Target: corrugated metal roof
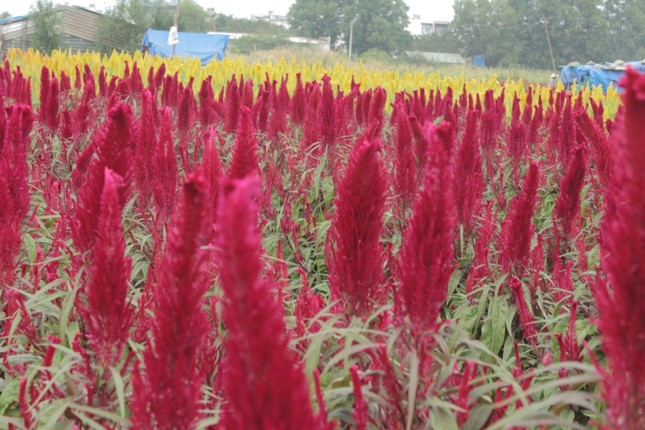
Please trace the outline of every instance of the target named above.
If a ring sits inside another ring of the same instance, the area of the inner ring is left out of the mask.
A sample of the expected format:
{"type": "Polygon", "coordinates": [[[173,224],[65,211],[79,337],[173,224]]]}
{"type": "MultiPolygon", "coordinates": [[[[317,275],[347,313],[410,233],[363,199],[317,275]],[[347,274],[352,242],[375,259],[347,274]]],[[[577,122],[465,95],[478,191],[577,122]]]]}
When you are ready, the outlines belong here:
{"type": "MultiPolygon", "coordinates": [[[[55,8],[56,12],[60,14],[59,29],[63,34],[64,48],[70,48],[74,51],[92,49],[96,49],[96,36],[99,17],[103,14],[78,6],[66,6],[60,5],[55,8]]],[[[25,49],[29,47],[29,36],[34,33],[34,28],[33,24],[29,18],[31,14],[17,17],[12,17],[0,20],[0,55],[4,54],[8,48],[13,47],[25,49]]]]}

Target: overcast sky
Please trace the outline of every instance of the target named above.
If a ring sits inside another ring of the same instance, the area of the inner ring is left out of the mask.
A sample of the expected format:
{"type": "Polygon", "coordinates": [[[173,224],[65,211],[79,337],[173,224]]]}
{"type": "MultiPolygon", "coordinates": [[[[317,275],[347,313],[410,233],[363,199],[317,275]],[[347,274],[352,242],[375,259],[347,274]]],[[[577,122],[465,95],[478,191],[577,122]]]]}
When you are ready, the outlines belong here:
{"type": "MultiPolygon", "coordinates": [[[[259,15],[266,14],[270,11],[276,14],[285,15],[294,0],[238,0],[234,1],[228,0],[196,0],[203,8],[214,8],[216,12],[239,17],[249,17],[253,15],[259,15]]],[[[410,8],[410,13],[421,15],[422,20],[426,21],[443,20],[451,20],[453,16],[452,0],[405,0],[410,8]]],[[[7,11],[15,16],[25,14],[29,11],[30,0],[0,0],[0,12],[7,11]]],[[[113,4],[115,0],[54,0],[54,3],[66,3],[70,5],[88,6],[93,3],[98,9],[104,9],[113,4]]]]}

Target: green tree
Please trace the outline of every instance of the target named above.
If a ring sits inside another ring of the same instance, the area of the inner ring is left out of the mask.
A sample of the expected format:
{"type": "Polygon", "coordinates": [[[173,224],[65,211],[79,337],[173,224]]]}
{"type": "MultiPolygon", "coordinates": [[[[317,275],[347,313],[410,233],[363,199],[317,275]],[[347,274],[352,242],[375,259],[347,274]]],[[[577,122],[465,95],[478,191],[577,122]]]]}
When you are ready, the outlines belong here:
{"type": "MultiPolygon", "coordinates": [[[[640,29],[645,25],[645,19],[638,20],[638,11],[645,9],[645,2],[638,0],[455,0],[455,17],[452,28],[462,50],[467,56],[479,53],[486,55],[488,65],[509,65],[517,63],[535,68],[552,68],[547,36],[548,32],[556,65],[566,64],[572,61],[602,61],[620,46],[620,42],[610,40],[611,28],[629,28],[624,21],[628,17],[622,12],[629,9],[629,19],[633,20],[634,37],[626,37],[630,42],[635,40],[634,47],[643,46],[640,29]],[[610,15],[616,20],[616,24],[611,24],[610,15]]],[[[613,32],[619,39],[629,33],[623,30],[613,32]]]]}
{"type": "MultiPolygon", "coordinates": [[[[354,20],[353,31],[353,42],[352,51],[358,54],[374,49],[382,50],[391,54],[396,54],[410,47],[412,37],[406,29],[409,22],[407,13],[409,9],[404,0],[357,0],[355,4],[347,9],[350,13],[346,17],[346,21],[354,20]]],[[[349,22],[345,27],[347,31],[344,40],[347,47],[349,43],[349,22]]]]}
{"type": "Polygon", "coordinates": [[[412,50],[426,52],[436,52],[451,53],[459,51],[459,43],[452,31],[442,31],[440,32],[414,37],[412,38],[411,47],[412,50]]]}
{"type": "MultiPolygon", "coordinates": [[[[117,0],[114,6],[107,10],[105,14],[100,18],[97,38],[100,49],[107,52],[113,49],[128,51],[133,51],[138,49],[146,29],[168,30],[173,24],[175,7],[170,5],[164,0],[117,0]]],[[[193,0],[181,0],[178,22],[178,31],[189,32],[206,32],[212,29],[211,16],[193,0]]]]}
{"type": "Polygon", "coordinates": [[[521,47],[517,42],[517,35],[519,31],[519,19],[517,13],[510,6],[507,0],[456,0],[454,4],[455,12],[455,17],[450,26],[450,30],[459,43],[461,52],[468,57],[476,55],[485,55],[487,64],[493,66],[506,66],[517,65],[520,61],[521,47]]]}
{"type": "Polygon", "coordinates": [[[605,0],[604,10],[608,29],[608,39],[607,60],[621,59],[626,61],[629,60],[641,60],[645,58],[645,33],[643,30],[645,27],[645,3],[641,0],[605,0]]]}
{"type": "Polygon", "coordinates": [[[257,20],[253,20],[242,18],[237,18],[229,15],[217,14],[214,18],[213,22],[216,31],[221,32],[240,33],[244,33],[256,35],[285,36],[293,35],[291,31],[277,24],[265,21],[257,20]]]}
{"type": "Polygon", "coordinates": [[[162,10],[157,8],[150,10],[151,14],[148,15],[143,3],[149,3],[143,0],[117,0],[114,6],[108,9],[99,19],[97,31],[97,44],[100,50],[104,52],[109,52],[114,49],[118,51],[127,51],[132,52],[138,49],[146,28],[151,28],[151,22],[162,19],[164,15],[162,10]]]}
{"type": "Polygon", "coordinates": [[[330,43],[332,47],[336,46],[342,35],[345,30],[345,24],[348,22],[345,16],[346,9],[354,0],[296,0],[289,9],[288,14],[288,18],[291,29],[297,34],[302,36],[314,38],[330,37],[330,43]]]}
{"type": "Polygon", "coordinates": [[[408,8],[404,0],[296,0],[289,10],[288,18],[293,31],[301,35],[309,37],[330,37],[331,46],[336,48],[341,40],[346,48],[349,42],[350,27],[353,20],[353,52],[360,54],[371,49],[378,49],[393,54],[408,47],[412,38],[406,30],[408,23],[407,12],[408,8]]]}
{"type": "Polygon", "coordinates": [[[181,0],[178,22],[178,27],[179,31],[186,32],[204,33],[213,30],[213,24],[211,20],[211,16],[197,3],[193,0],[181,0]]]}
{"type": "Polygon", "coordinates": [[[0,19],[2,19],[6,18],[11,17],[11,15],[8,11],[4,11],[0,13],[0,19]]]}
{"type": "Polygon", "coordinates": [[[520,61],[521,47],[517,42],[516,36],[520,31],[518,14],[509,5],[507,0],[490,0],[490,8],[487,15],[489,30],[489,38],[485,53],[487,60],[492,64],[503,67],[518,65],[520,61]]]}
{"type": "Polygon", "coordinates": [[[60,18],[56,9],[50,0],[38,0],[34,6],[32,6],[30,19],[34,26],[34,32],[30,38],[30,45],[35,49],[48,54],[54,50],[62,48],[63,44],[63,36],[58,26],[60,18]]]}
{"type": "MultiPolygon", "coordinates": [[[[578,61],[583,63],[589,61],[602,61],[606,51],[605,42],[607,35],[607,28],[605,19],[601,10],[602,0],[578,0],[566,2],[556,2],[552,0],[540,0],[538,4],[540,16],[546,19],[556,62],[557,65],[567,64],[572,61],[578,61]]],[[[544,38],[546,38],[546,30],[541,22],[544,38]]],[[[525,49],[532,49],[529,44],[525,49]]]]}

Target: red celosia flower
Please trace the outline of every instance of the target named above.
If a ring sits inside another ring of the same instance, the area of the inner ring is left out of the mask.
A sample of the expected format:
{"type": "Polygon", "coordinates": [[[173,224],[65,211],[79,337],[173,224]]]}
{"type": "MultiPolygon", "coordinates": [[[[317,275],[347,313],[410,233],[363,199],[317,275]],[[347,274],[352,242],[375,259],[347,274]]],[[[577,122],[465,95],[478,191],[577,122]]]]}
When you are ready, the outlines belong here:
{"type": "Polygon", "coordinates": [[[199,115],[202,126],[207,128],[214,121],[216,116],[214,108],[214,94],[212,84],[212,76],[209,76],[203,80],[198,94],[199,100],[199,115]]]}
{"type": "Polygon", "coordinates": [[[291,102],[290,118],[293,123],[301,126],[304,120],[305,113],[306,101],[304,89],[300,73],[296,73],[296,86],[294,90],[291,102]]]}
{"type": "Polygon", "coordinates": [[[323,79],[322,94],[318,111],[320,134],[322,142],[326,147],[334,144],[336,139],[335,124],[335,109],[334,96],[331,84],[331,79],[328,75],[324,75],[323,79]]]}
{"type": "Polygon", "coordinates": [[[569,311],[569,320],[567,324],[567,328],[564,336],[560,334],[555,334],[560,348],[560,356],[559,358],[560,362],[569,361],[581,361],[581,348],[577,340],[576,317],[578,302],[572,301],[570,310],[569,311]]]}
{"type": "Polygon", "coordinates": [[[367,430],[367,425],[368,413],[367,406],[362,391],[362,386],[358,372],[358,366],[354,365],[349,369],[351,374],[354,398],[354,410],[353,415],[355,422],[355,426],[356,430],[367,430]]]}
{"type": "Polygon", "coordinates": [[[95,88],[93,80],[87,80],[85,84],[81,101],[74,111],[74,133],[77,135],[84,135],[88,130],[89,126],[93,123],[94,117],[94,111],[90,105],[95,96],[95,88]]]}
{"type": "Polygon", "coordinates": [[[182,92],[177,113],[177,127],[180,132],[184,132],[188,130],[191,126],[194,118],[194,113],[196,109],[195,104],[195,100],[193,92],[191,87],[187,86],[182,92]]]}
{"type": "Polygon", "coordinates": [[[513,169],[514,173],[518,172],[518,169],[527,150],[526,139],[526,128],[528,124],[521,121],[519,102],[519,98],[515,96],[513,101],[513,105],[511,123],[508,130],[508,145],[507,150],[513,161],[513,169]]]}
{"type": "Polygon", "coordinates": [[[513,276],[509,286],[514,296],[517,306],[520,323],[525,339],[529,341],[533,346],[537,346],[538,339],[537,338],[537,330],[532,312],[528,305],[522,285],[520,281],[517,277],[513,276]]]}
{"type": "Polygon", "coordinates": [[[168,238],[155,296],[154,317],[152,323],[150,343],[144,352],[145,369],[142,374],[136,370],[133,379],[132,421],[135,428],[174,429],[192,429],[199,415],[202,375],[198,366],[199,355],[208,327],[207,319],[202,307],[202,298],[207,289],[204,266],[206,252],[202,247],[206,242],[207,223],[206,210],[206,185],[203,177],[196,174],[189,177],[184,186],[183,201],[169,229],[168,238]]]}
{"type": "MultiPolygon", "coordinates": [[[[560,350],[559,362],[574,361],[581,361],[581,347],[578,343],[577,339],[576,320],[576,315],[578,303],[576,301],[572,301],[569,313],[569,319],[566,331],[564,335],[559,333],[555,334],[560,350]]],[[[559,373],[560,378],[566,378],[569,374],[569,370],[566,368],[561,368],[559,373]]],[[[561,390],[567,390],[569,386],[563,386],[561,390]]]]}
{"type": "Polygon", "coordinates": [[[251,174],[255,174],[259,173],[258,158],[258,141],[256,137],[251,111],[246,106],[240,109],[239,119],[232,159],[229,167],[228,176],[231,179],[241,179],[251,174]]]}
{"type": "Polygon", "coordinates": [[[93,243],[100,210],[100,195],[103,189],[104,171],[106,167],[113,171],[124,179],[124,185],[119,190],[120,203],[124,205],[128,198],[131,173],[132,157],[131,138],[132,110],[130,106],[119,103],[109,111],[105,125],[96,132],[88,149],[96,151],[98,157],[91,159],[92,153],[86,157],[90,158],[88,171],[79,170],[79,165],[72,174],[81,185],[78,192],[78,196],[74,210],[74,218],[70,220],[73,242],[81,253],[90,250],[93,243]]]}
{"type": "Polygon", "coordinates": [[[469,236],[474,230],[475,218],[479,213],[481,208],[484,189],[483,172],[482,162],[479,150],[479,141],[477,130],[479,115],[477,111],[468,111],[466,118],[465,132],[462,136],[461,143],[457,151],[453,176],[452,190],[457,216],[457,222],[464,226],[464,232],[469,236]]]}
{"type": "Polygon", "coordinates": [[[383,221],[387,184],[381,161],[378,155],[380,148],[379,142],[361,139],[357,143],[348,163],[345,173],[337,188],[337,195],[335,201],[335,211],[328,235],[327,263],[329,274],[329,281],[332,300],[340,299],[348,314],[366,316],[374,308],[374,304],[382,303],[385,294],[383,268],[384,258],[380,240],[383,229],[383,221]]]}
{"type": "MultiPolygon", "coordinates": [[[[474,258],[471,270],[468,275],[466,283],[466,292],[470,295],[477,286],[491,274],[489,259],[490,247],[491,241],[497,230],[497,224],[495,214],[492,210],[492,205],[489,204],[486,216],[483,221],[478,230],[478,236],[474,246],[474,258]]],[[[469,297],[471,302],[474,302],[474,297],[469,297]]]]}
{"type": "Polygon", "coordinates": [[[163,222],[169,219],[174,210],[177,201],[178,177],[178,168],[172,131],[172,114],[170,108],[164,108],[160,114],[161,124],[159,135],[157,142],[157,147],[153,155],[150,181],[152,188],[152,192],[153,202],[158,215],[163,222]]]}
{"type": "Polygon", "coordinates": [[[576,232],[572,230],[576,223],[580,208],[580,195],[584,182],[587,161],[586,154],[586,148],[579,146],[574,149],[566,174],[560,184],[560,191],[556,203],[554,212],[560,232],[566,239],[571,240],[576,232]]]}
{"type": "Polygon", "coordinates": [[[201,166],[202,171],[208,186],[208,199],[207,210],[212,222],[214,222],[217,209],[220,190],[220,183],[222,179],[221,163],[219,157],[219,153],[217,149],[216,141],[219,137],[215,129],[211,127],[204,136],[204,151],[201,166]]]}
{"type": "Polygon", "coordinates": [[[566,94],[566,101],[560,115],[558,127],[554,137],[558,143],[558,152],[560,164],[563,166],[568,166],[572,150],[576,144],[576,130],[573,117],[572,96],[571,94],[566,94]]]}
{"type": "Polygon", "coordinates": [[[254,102],[254,89],[252,80],[248,80],[244,82],[243,77],[242,77],[241,84],[243,81],[245,85],[240,84],[241,100],[242,105],[247,107],[252,110],[254,102]]]}
{"type": "Polygon", "coordinates": [[[132,173],[131,167],[133,162],[132,132],[133,114],[132,108],[126,104],[119,103],[112,108],[107,112],[105,126],[98,131],[91,139],[96,141],[96,152],[101,163],[106,167],[108,167],[124,179],[124,187],[120,190],[119,195],[122,202],[128,197],[132,173]]]}
{"type": "Polygon", "coordinates": [[[56,77],[52,77],[49,86],[49,94],[48,92],[46,111],[45,117],[46,119],[45,124],[53,133],[57,130],[59,122],[59,97],[60,91],[58,81],[56,77]]]}
{"type": "Polygon", "coordinates": [[[149,90],[144,90],[141,95],[141,108],[139,121],[137,123],[135,140],[134,138],[135,149],[134,153],[135,163],[137,167],[134,171],[134,178],[138,193],[138,198],[137,200],[141,207],[145,207],[148,202],[152,198],[151,191],[155,166],[152,160],[156,153],[157,147],[157,142],[152,94],[149,90]]]}
{"type": "Polygon", "coordinates": [[[374,91],[369,108],[369,116],[367,119],[368,124],[374,123],[379,124],[377,135],[380,134],[381,128],[384,124],[384,108],[387,101],[387,96],[386,92],[383,88],[379,86],[374,91]]]}
{"type": "Polygon", "coordinates": [[[399,203],[398,207],[403,216],[406,210],[411,206],[417,187],[417,167],[415,159],[415,149],[409,118],[403,106],[401,106],[397,111],[397,131],[395,151],[396,149],[396,155],[394,163],[396,171],[396,175],[395,188],[399,198],[399,203]]]}
{"type": "Polygon", "coordinates": [[[227,357],[224,366],[224,393],[226,402],[223,406],[222,428],[229,430],[250,429],[315,429],[324,428],[311,407],[308,388],[302,366],[289,347],[289,338],[270,284],[262,276],[263,267],[261,241],[257,225],[258,207],[256,201],[260,193],[258,177],[250,177],[240,181],[233,181],[226,187],[220,203],[218,217],[218,244],[220,279],[225,298],[223,306],[223,318],[228,331],[228,337],[225,343],[227,357]]]}
{"type": "Polygon", "coordinates": [[[534,161],[530,166],[526,175],[520,194],[515,197],[511,203],[510,209],[503,224],[501,237],[502,243],[502,248],[501,257],[503,269],[508,272],[513,268],[516,274],[520,275],[528,260],[534,228],[531,220],[533,215],[539,181],[539,165],[534,161]]]}
{"type": "Polygon", "coordinates": [[[128,337],[128,333],[133,319],[133,313],[127,298],[131,268],[131,260],[125,257],[125,243],[121,221],[122,206],[119,202],[118,187],[122,185],[122,179],[106,167],[105,172],[103,192],[100,196],[100,211],[94,244],[92,249],[90,281],[85,290],[87,301],[85,312],[86,325],[91,344],[100,363],[106,367],[117,364],[128,337]]]}
{"type": "Polygon", "coordinates": [[[555,261],[551,277],[554,283],[553,290],[553,297],[557,303],[563,301],[570,302],[573,298],[574,291],[572,275],[573,264],[573,260],[569,260],[565,267],[561,267],[563,266],[559,251],[559,246],[558,244],[554,257],[555,261]]]}
{"type": "Polygon", "coordinates": [[[228,84],[226,88],[226,119],[224,127],[224,131],[228,133],[234,132],[238,127],[238,116],[240,112],[240,99],[238,85],[234,75],[232,79],[228,84]]]}
{"type": "Polygon", "coordinates": [[[477,363],[471,361],[467,361],[460,379],[459,384],[458,396],[455,402],[457,406],[458,406],[464,410],[457,413],[457,422],[460,427],[465,425],[469,419],[472,405],[469,399],[469,396],[473,388],[472,381],[474,378],[477,371],[477,363]]]}
{"type": "Polygon", "coordinates": [[[607,403],[607,415],[613,427],[632,430],[645,428],[645,318],[645,242],[645,199],[643,185],[645,181],[645,98],[645,76],[629,68],[620,83],[626,90],[622,97],[624,108],[614,124],[616,160],[614,174],[616,179],[615,184],[607,194],[612,199],[613,209],[606,213],[602,235],[602,266],[607,275],[606,281],[600,279],[593,290],[599,313],[597,321],[603,340],[603,351],[607,355],[609,371],[605,376],[603,395],[607,403]]]}
{"type": "Polygon", "coordinates": [[[321,91],[317,84],[312,87],[311,91],[308,95],[306,102],[307,103],[303,126],[303,133],[301,141],[301,146],[304,151],[308,151],[310,146],[311,145],[319,140],[320,136],[320,130],[318,124],[318,115],[320,103],[321,91]]]}
{"type": "Polygon", "coordinates": [[[21,244],[21,225],[29,210],[30,202],[30,196],[28,187],[29,177],[29,170],[27,162],[27,138],[33,123],[33,114],[30,107],[20,104],[7,108],[9,115],[5,122],[0,145],[0,235],[2,242],[0,249],[0,290],[12,284],[14,271],[21,244]]]}
{"type": "Polygon", "coordinates": [[[432,156],[428,165],[423,187],[414,203],[412,214],[405,232],[400,253],[400,258],[396,275],[399,281],[398,293],[402,297],[405,312],[412,326],[413,331],[420,334],[436,329],[439,313],[447,297],[448,282],[454,269],[454,257],[453,244],[455,219],[452,197],[450,191],[450,159],[447,149],[451,144],[440,140],[451,134],[438,134],[433,125],[429,124],[429,131],[432,156]]]}
{"type": "Polygon", "coordinates": [[[613,161],[612,146],[611,142],[608,138],[604,128],[590,118],[586,110],[581,109],[576,111],[575,118],[578,129],[591,144],[592,152],[595,163],[595,168],[597,171],[601,182],[606,190],[610,184],[613,167],[613,161]]]}

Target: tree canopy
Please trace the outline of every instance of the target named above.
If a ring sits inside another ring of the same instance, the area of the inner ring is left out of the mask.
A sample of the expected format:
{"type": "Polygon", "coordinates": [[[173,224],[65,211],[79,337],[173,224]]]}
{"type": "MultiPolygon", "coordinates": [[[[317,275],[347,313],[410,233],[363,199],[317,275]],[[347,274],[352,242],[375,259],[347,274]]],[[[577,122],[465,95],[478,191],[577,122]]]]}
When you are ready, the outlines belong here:
{"type": "Polygon", "coordinates": [[[632,60],[645,58],[645,34],[642,30],[645,26],[645,0],[569,0],[565,2],[558,0],[454,0],[455,17],[450,26],[450,33],[462,53],[467,56],[485,54],[489,65],[505,65],[520,64],[531,67],[552,68],[547,38],[548,31],[556,65],[567,64],[572,61],[587,62],[612,61],[616,59],[632,60]]]}
{"type": "MultiPolygon", "coordinates": [[[[122,50],[132,51],[138,48],[146,29],[152,29],[167,30],[173,25],[175,8],[171,6],[164,0],[117,0],[113,7],[109,8],[99,21],[98,36],[99,46],[106,51],[115,48],[122,50]]],[[[194,0],[181,0],[178,21],[178,30],[186,32],[207,32],[213,29],[212,17],[194,0]]]]}
{"type": "Polygon", "coordinates": [[[406,30],[408,23],[408,8],[404,0],[296,0],[289,10],[288,17],[292,30],[300,35],[317,38],[324,37],[330,37],[332,47],[348,47],[350,29],[353,21],[353,38],[352,51],[358,54],[365,52],[371,49],[379,49],[390,53],[394,53],[409,46],[411,36],[406,30]]]}
{"type": "Polygon", "coordinates": [[[53,50],[62,48],[63,42],[63,36],[58,26],[60,19],[51,0],[38,0],[32,8],[31,20],[34,26],[34,32],[31,36],[31,47],[45,53],[51,53],[53,50]]]}
{"type": "Polygon", "coordinates": [[[233,16],[221,14],[216,14],[213,19],[214,26],[216,31],[220,32],[241,33],[245,33],[257,35],[282,36],[288,36],[292,35],[292,32],[280,25],[270,22],[259,20],[254,20],[243,18],[237,18],[233,16]]]}

